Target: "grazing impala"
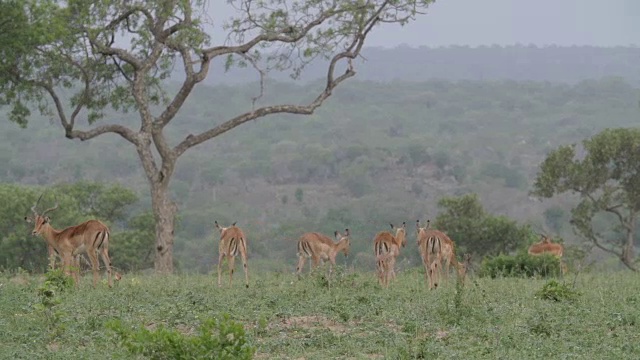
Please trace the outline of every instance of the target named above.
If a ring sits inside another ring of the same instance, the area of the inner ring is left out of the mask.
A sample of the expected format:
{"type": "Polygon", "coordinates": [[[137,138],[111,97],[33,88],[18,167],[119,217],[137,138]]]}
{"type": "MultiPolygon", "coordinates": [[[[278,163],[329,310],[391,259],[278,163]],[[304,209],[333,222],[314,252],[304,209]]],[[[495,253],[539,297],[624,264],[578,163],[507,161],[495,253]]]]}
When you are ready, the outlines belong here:
{"type": "Polygon", "coordinates": [[[422,260],[425,267],[425,280],[428,280],[430,289],[438,287],[441,267],[444,271],[445,278],[448,278],[451,263],[457,270],[459,276],[463,278],[466,273],[467,264],[470,260],[470,255],[465,255],[465,259],[464,264],[460,264],[457,260],[455,252],[455,244],[446,234],[438,230],[430,228],[430,220],[427,220],[427,226],[421,227],[418,219],[416,223],[417,231],[417,241],[422,260]]]}
{"type": "Polygon", "coordinates": [[[551,254],[555,256],[559,259],[562,273],[566,273],[567,269],[565,264],[562,261],[563,254],[564,248],[562,244],[551,242],[551,237],[541,234],[539,234],[542,238],[540,242],[532,244],[528,249],[528,254],[534,256],[538,256],[546,253],[551,254]]]}
{"type": "Polygon", "coordinates": [[[307,258],[312,258],[310,269],[318,266],[321,261],[330,260],[329,271],[331,275],[332,267],[336,265],[335,259],[338,253],[342,251],[348,257],[350,246],[350,236],[349,229],[345,229],[345,233],[341,234],[337,231],[333,232],[337,242],[332,241],[329,237],[317,232],[311,232],[303,234],[298,241],[297,246],[297,253],[299,260],[296,269],[296,273],[299,277],[305,262],[307,258]]]}
{"type": "Polygon", "coordinates": [[[374,239],[374,253],[376,257],[377,277],[378,275],[380,286],[387,287],[390,279],[395,279],[395,270],[394,270],[396,258],[399,255],[400,247],[406,247],[406,225],[404,221],[401,228],[395,228],[393,224],[390,224],[392,230],[396,230],[395,236],[387,231],[379,232],[374,239]]]}
{"type": "Polygon", "coordinates": [[[61,230],[54,229],[50,224],[50,219],[46,214],[51,211],[57,209],[59,205],[57,201],[54,207],[45,210],[42,214],[38,214],[36,208],[42,196],[41,194],[36,203],[31,209],[33,213],[33,217],[25,217],[26,222],[34,223],[33,235],[41,235],[45,240],[50,248],[62,257],[65,274],[69,275],[72,274],[77,288],[79,280],[79,258],[82,252],[86,252],[90,259],[93,273],[93,283],[94,289],[97,285],[99,274],[99,266],[98,253],[99,253],[105,266],[108,278],[108,283],[109,287],[113,286],[111,270],[111,261],[108,253],[108,249],[110,233],[108,227],[98,220],[90,220],[75,226],[71,226],[61,230]],[[72,264],[74,268],[72,273],[71,268],[72,264]]]}
{"type": "Polygon", "coordinates": [[[215,220],[215,226],[220,232],[219,257],[217,271],[218,269],[218,286],[221,286],[222,261],[226,258],[228,262],[229,274],[229,285],[232,285],[232,278],[234,271],[235,256],[240,255],[243,265],[245,277],[245,286],[249,288],[249,282],[247,262],[247,253],[246,238],[242,230],[236,226],[236,221],[229,227],[221,227],[215,220]]]}

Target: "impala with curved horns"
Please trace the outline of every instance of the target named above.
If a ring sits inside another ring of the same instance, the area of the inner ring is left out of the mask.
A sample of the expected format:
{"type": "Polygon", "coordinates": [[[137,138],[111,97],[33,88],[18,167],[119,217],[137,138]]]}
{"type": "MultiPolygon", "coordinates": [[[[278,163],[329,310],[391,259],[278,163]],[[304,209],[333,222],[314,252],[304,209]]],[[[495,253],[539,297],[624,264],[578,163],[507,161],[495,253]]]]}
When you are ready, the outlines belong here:
{"type": "Polygon", "coordinates": [[[400,247],[406,247],[406,223],[402,222],[402,227],[395,228],[393,224],[390,224],[392,230],[396,230],[395,235],[392,234],[388,231],[382,231],[377,234],[374,239],[374,253],[376,257],[376,261],[377,275],[381,286],[387,287],[390,279],[395,279],[395,270],[394,270],[396,258],[399,255],[400,247]]]}
{"type": "Polygon", "coordinates": [[[62,257],[63,263],[63,267],[65,274],[73,276],[77,288],[79,281],[79,257],[82,252],[86,252],[90,259],[93,273],[93,283],[94,289],[97,285],[99,274],[99,266],[98,253],[99,253],[105,266],[107,274],[109,287],[113,286],[111,270],[111,262],[108,251],[110,232],[107,226],[98,220],[89,220],[78,225],[68,227],[62,230],[57,230],[51,226],[50,219],[46,214],[58,208],[60,204],[56,201],[55,207],[49,208],[39,214],[36,209],[43,195],[42,193],[32,208],[33,217],[26,216],[25,220],[30,223],[34,222],[34,228],[31,235],[41,235],[47,243],[49,247],[62,257]],[[72,273],[71,269],[72,264],[74,268],[72,273]]]}
{"type": "Polygon", "coordinates": [[[245,286],[249,288],[249,282],[247,262],[247,253],[246,238],[242,230],[236,226],[236,221],[229,227],[221,227],[216,220],[215,223],[215,227],[220,231],[219,257],[217,269],[218,271],[218,286],[221,287],[221,281],[222,263],[226,257],[228,262],[229,272],[229,285],[232,285],[232,278],[234,270],[235,257],[239,255],[242,259],[245,276],[245,286]]]}
{"type": "Polygon", "coordinates": [[[349,229],[345,229],[344,235],[337,231],[333,232],[337,242],[335,242],[325,235],[317,232],[311,232],[303,234],[299,239],[297,245],[297,254],[299,259],[296,269],[296,273],[299,277],[305,262],[307,258],[311,258],[310,267],[310,271],[321,263],[329,259],[329,273],[331,274],[333,266],[336,266],[336,257],[338,253],[342,251],[348,257],[350,246],[350,236],[349,229]]]}

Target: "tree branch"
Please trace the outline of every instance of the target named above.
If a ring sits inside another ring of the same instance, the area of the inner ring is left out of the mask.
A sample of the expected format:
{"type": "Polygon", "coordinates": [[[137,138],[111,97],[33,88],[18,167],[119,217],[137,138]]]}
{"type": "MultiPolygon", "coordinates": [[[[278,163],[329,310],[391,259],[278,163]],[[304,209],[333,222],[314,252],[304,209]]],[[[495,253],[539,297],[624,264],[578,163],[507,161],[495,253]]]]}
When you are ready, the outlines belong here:
{"type": "Polygon", "coordinates": [[[293,43],[302,39],[313,29],[332,17],[348,10],[335,11],[335,3],[334,6],[320,14],[315,20],[311,21],[298,32],[293,32],[296,34],[291,36],[291,29],[286,29],[281,32],[268,34],[264,33],[256,36],[244,44],[235,46],[218,46],[202,50],[203,54],[205,54],[207,58],[212,59],[218,56],[223,55],[236,53],[237,54],[245,53],[261,42],[274,42],[293,43]]]}
{"type": "Polygon", "coordinates": [[[279,105],[262,107],[246,113],[242,114],[198,135],[189,135],[180,143],[174,148],[174,152],[177,157],[190,148],[222,134],[240,125],[252,120],[269,115],[279,113],[303,114],[307,115],[312,114],[331,94],[333,89],[340,83],[356,74],[351,68],[346,73],[335,79],[332,83],[327,86],[323,92],[307,105],[279,105]]]}
{"type": "Polygon", "coordinates": [[[114,133],[119,135],[133,144],[136,145],[139,143],[136,133],[130,129],[124,126],[113,124],[109,125],[104,125],[96,127],[90,130],[84,131],[75,130],[71,129],[65,131],[65,136],[70,139],[79,139],[83,141],[88,140],[100,135],[107,133],[114,133]]]}
{"type": "MultiPolygon", "coordinates": [[[[333,89],[345,80],[356,75],[351,60],[359,55],[368,34],[380,19],[379,15],[384,9],[388,2],[384,2],[375,13],[365,21],[349,46],[343,51],[335,55],[330,62],[327,72],[327,82],[324,90],[310,103],[306,105],[279,105],[262,107],[240,115],[198,135],[189,135],[174,148],[174,153],[177,158],[188,149],[204,142],[249,121],[272,114],[280,113],[303,114],[308,115],[313,113],[332,93],[333,89]],[[335,68],[340,59],[349,59],[348,68],[344,74],[335,79],[335,68]]],[[[280,34],[270,35],[266,34],[260,35],[243,45],[234,47],[217,47],[203,52],[207,58],[229,53],[243,54],[256,44],[263,41],[271,41],[294,42],[301,38],[314,27],[320,24],[328,18],[335,15],[336,11],[332,9],[325,12],[315,20],[309,23],[298,36],[288,36],[280,34]]]]}

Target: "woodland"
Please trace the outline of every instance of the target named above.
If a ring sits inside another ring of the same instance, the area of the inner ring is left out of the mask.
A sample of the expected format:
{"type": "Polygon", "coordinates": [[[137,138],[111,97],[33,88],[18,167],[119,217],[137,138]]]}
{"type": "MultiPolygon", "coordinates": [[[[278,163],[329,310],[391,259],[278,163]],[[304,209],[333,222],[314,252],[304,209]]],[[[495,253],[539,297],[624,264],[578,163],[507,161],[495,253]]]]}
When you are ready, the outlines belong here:
{"type": "MultiPolygon", "coordinates": [[[[470,199],[483,215],[504,223],[516,232],[527,226],[536,231],[549,231],[569,244],[582,245],[586,240],[575,234],[569,222],[570,210],[578,201],[570,193],[544,200],[530,194],[544,157],[559,146],[582,142],[606,128],[634,127],[638,121],[640,72],[629,64],[638,48],[544,47],[418,48],[365,49],[368,56],[362,74],[337,88],[331,98],[311,116],[275,115],[246,124],[195,148],[178,163],[169,189],[178,206],[174,263],[179,271],[208,273],[216,267],[218,234],[213,227],[214,219],[225,226],[236,221],[247,233],[251,268],[291,272],[296,264],[295,242],[304,231],[319,231],[329,234],[349,227],[353,238],[350,256],[339,262],[362,269],[373,270],[372,237],[379,231],[406,222],[413,242],[415,221],[440,218],[442,224],[458,202],[470,199]],[[433,75],[433,64],[417,60],[432,55],[431,61],[453,69],[433,75]],[[515,56],[529,57],[526,76],[513,61],[515,56]],[[595,61],[583,63],[583,53],[593,52],[595,61]],[[485,78],[477,78],[491,63],[496,71],[484,71],[485,78]],[[425,69],[422,79],[413,75],[425,69]],[[574,62],[584,66],[560,66],[574,62]],[[407,62],[406,66],[387,66],[407,62]]],[[[45,207],[58,199],[63,205],[52,218],[54,226],[63,227],[93,216],[102,218],[113,228],[112,257],[115,268],[130,271],[153,268],[153,217],[149,211],[150,199],[138,157],[117,136],[107,135],[86,142],[68,141],[56,120],[34,114],[25,130],[8,121],[0,121],[0,189],[2,201],[0,268],[44,271],[46,264],[45,242],[30,235],[30,228],[21,219],[43,191],[45,207]]],[[[230,117],[250,106],[258,88],[256,82],[223,82],[216,85],[200,84],[165,132],[170,143],[210,126],[215,119],[230,117]]],[[[319,81],[294,82],[269,78],[260,104],[306,101],[324,85],[319,81]]],[[[517,251],[533,240],[528,238],[506,247],[510,234],[478,246],[460,238],[461,249],[483,254],[517,251]]],[[[597,266],[618,267],[618,261],[597,251],[591,252],[597,266]]],[[[401,266],[418,266],[418,253],[405,252],[398,258],[401,266]]],[[[127,124],[136,114],[112,116],[127,124]]]]}

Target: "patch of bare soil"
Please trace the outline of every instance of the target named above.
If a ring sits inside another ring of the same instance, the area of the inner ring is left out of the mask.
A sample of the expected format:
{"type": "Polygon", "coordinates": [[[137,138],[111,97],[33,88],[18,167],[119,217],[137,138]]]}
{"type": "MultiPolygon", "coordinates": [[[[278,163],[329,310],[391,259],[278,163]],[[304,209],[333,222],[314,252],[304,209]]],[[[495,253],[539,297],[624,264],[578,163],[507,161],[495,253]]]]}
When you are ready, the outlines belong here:
{"type": "Polygon", "coordinates": [[[284,318],[277,322],[269,324],[269,328],[283,330],[293,328],[299,328],[307,330],[311,330],[320,328],[323,329],[328,329],[335,333],[343,334],[347,332],[347,326],[344,325],[321,315],[313,315],[309,316],[300,316],[284,318]]]}

